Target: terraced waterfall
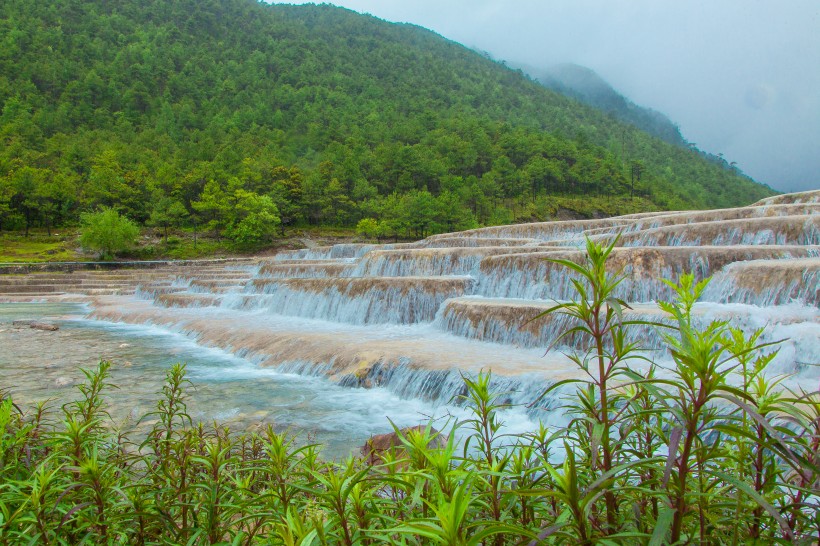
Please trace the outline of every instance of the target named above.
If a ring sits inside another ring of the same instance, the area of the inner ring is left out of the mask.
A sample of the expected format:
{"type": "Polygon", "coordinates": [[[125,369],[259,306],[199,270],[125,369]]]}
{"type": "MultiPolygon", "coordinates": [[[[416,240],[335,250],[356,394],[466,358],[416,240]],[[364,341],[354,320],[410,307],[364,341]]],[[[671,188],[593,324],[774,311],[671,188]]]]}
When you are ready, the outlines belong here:
{"type": "MultiPolygon", "coordinates": [[[[696,312],[700,320],[727,319],[747,330],[765,327],[765,341],[785,340],[773,365],[776,372],[792,374],[791,383],[818,383],[820,337],[820,191],[774,197],[745,208],[692,212],[663,212],[604,219],[501,226],[435,236],[410,244],[359,245],[350,244],[282,253],[269,260],[215,262],[193,266],[160,265],[155,268],[0,276],[5,301],[36,299],[88,302],[93,320],[158,327],[180,333],[204,346],[219,348],[281,373],[325,377],[341,386],[385,389],[398,399],[443,405],[462,390],[460,374],[492,369],[500,389],[510,393],[511,403],[531,403],[547,384],[579,373],[559,349],[544,355],[544,350],[568,324],[561,316],[529,321],[554,301],[574,297],[568,271],[548,261],[551,257],[579,260],[585,236],[606,242],[621,235],[611,263],[627,275],[618,293],[631,304],[630,316],[657,320],[661,315],[654,301],[671,296],[661,279],[676,280],[684,271],[714,278],[696,312]]],[[[633,334],[651,352],[661,348],[659,333],[650,327],[636,329],[633,334]]],[[[530,409],[529,417],[556,418],[551,413],[530,409]]],[[[545,399],[539,405],[550,409],[556,400],[545,399]]],[[[579,348],[583,341],[573,337],[566,342],[579,348]]]]}

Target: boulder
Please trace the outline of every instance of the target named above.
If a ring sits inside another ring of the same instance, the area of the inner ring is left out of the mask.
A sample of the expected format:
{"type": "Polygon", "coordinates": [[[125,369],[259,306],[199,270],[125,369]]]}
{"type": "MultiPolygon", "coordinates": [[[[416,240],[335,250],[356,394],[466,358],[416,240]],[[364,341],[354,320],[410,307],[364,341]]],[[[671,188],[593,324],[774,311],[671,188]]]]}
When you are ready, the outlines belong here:
{"type": "MultiPolygon", "coordinates": [[[[394,450],[404,453],[404,445],[397,434],[394,430],[393,432],[372,436],[361,448],[361,455],[371,464],[377,464],[381,462],[383,453],[394,450]]],[[[427,447],[435,448],[444,447],[447,443],[447,437],[434,428],[430,428],[432,438],[427,447]]],[[[425,424],[400,429],[401,435],[405,437],[412,431],[416,431],[423,433],[426,428],[425,424]]]]}
{"type": "Polygon", "coordinates": [[[46,331],[54,331],[59,330],[59,326],[52,323],[42,322],[32,319],[19,319],[12,322],[12,326],[18,328],[29,328],[46,331]]]}
{"type": "Polygon", "coordinates": [[[52,323],[38,322],[32,322],[29,327],[33,329],[41,330],[46,331],[55,331],[59,330],[59,326],[52,323]]]}

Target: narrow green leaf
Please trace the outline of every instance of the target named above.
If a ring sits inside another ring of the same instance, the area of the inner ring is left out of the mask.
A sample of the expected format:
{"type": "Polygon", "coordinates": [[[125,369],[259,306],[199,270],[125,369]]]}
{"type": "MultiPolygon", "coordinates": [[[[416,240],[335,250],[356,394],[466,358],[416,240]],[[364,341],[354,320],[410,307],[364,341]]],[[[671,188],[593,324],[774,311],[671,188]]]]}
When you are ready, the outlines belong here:
{"type": "Polygon", "coordinates": [[[662,546],[667,543],[667,535],[672,524],[676,510],[665,505],[659,512],[658,518],[655,524],[655,528],[649,542],[648,546],[662,546]]]}

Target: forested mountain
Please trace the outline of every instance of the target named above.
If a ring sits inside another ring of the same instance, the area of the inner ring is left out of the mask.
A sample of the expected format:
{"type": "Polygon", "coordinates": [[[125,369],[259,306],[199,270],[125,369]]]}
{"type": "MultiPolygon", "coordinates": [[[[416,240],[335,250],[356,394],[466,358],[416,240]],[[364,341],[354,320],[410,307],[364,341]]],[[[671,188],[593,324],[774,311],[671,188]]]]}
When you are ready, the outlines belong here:
{"type": "Polygon", "coordinates": [[[677,126],[664,114],[655,110],[637,105],[622,95],[592,69],[567,62],[544,69],[531,69],[526,71],[546,87],[606,112],[672,144],[683,146],[688,145],[677,126]]]}
{"type": "Polygon", "coordinates": [[[354,225],[363,218],[373,218],[383,234],[417,234],[548,217],[562,203],[617,205],[622,209],[719,207],[749,203],[773,192],[723,165],[703,160],[697,152],[676,147],[540,86],[522,74],[419,27],[389,23],[332,6],[269,5],[246,0],[6,0],[0,3],[0,228],[75,223],[80,213],[106,205],[146,224],[197,222],[229,235],[258,228],[262,218],[280,217],[282,224],[354,225]]]}

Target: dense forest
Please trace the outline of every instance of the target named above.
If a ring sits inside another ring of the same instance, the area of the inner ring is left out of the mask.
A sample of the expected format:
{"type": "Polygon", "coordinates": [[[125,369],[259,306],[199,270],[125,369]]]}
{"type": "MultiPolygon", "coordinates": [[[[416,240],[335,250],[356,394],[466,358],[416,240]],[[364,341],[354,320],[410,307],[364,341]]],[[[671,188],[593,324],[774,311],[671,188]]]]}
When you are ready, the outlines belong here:
{"type": "Polygon", "coordinates": [[[522,74],[420,27],[387,22],[331,6],[269,5],[248,0],[53,0],[4,0],[0,6],[0,230],[76,225],[82,213],[109,206],[140,223],[159,226],[196,224],[226,236],[253,238],[262,224],[354,226],[364,219],[378,235],[419,235],[492,224],[550,218],[564,205],[586,215],[656,208],[704,208],[745,204],[773,193],[719,160],[706,160],[696,151],[670,145],[608,115],[546,89],[522,74]]]}
{"type": "Polygon", "coordinates": [[[604,111],[646,132],[670,143],[682,146],[690,146],[681,134],[678,126],[662,113],[655,110],[637,105],[619,93],[599,75],[589,68],[573,64],[560,64],[546,68],[537,69],[527,68],[527,72],[548,88],[604,111]]]}

